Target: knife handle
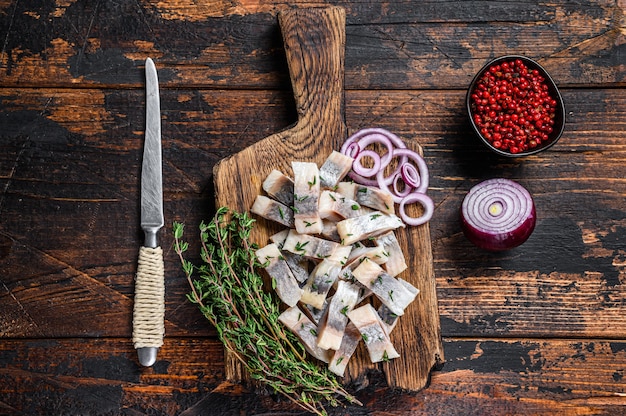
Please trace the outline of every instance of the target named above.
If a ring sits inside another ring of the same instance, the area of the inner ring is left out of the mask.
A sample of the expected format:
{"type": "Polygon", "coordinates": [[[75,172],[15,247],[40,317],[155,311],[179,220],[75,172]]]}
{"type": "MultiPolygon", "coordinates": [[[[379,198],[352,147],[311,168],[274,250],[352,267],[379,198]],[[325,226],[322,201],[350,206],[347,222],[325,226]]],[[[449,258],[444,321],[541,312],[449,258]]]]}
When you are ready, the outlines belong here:
{"type": "Polygon", "coordinates": [[[132,340],[136,349],[145,348],[158,348],[163,344],[165,303],[164,298],[165,287],[164,282],[164,268],[163,255],[161,247],[152,248],[148,247],[141,247],[140,251],[136,278],[133,317],[133,331],[132,340]]]}

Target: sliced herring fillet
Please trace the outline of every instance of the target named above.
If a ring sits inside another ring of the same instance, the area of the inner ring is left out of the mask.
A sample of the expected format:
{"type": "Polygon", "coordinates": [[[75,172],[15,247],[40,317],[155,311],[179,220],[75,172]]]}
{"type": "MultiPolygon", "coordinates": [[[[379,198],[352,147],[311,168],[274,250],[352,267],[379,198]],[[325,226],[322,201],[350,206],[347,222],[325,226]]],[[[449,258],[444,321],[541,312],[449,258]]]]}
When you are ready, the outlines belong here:
{"type": "Polygon", "coordinates": [[[281,251],[286,263],[297,281],[301,284],[305,283],[308,279],[309,275],[309,260],[303,256],[286,251],[281,251]]]}
{"type": "Polygon", "coordinates": [[[324,349],[329,349],[336,350],[340,348],[341,343],[348,320],[347,314],[354,308],[359,297],[360,288],[357,285],[343,280],[339,280],[334,294],[324,313],[321,321],[318,327],[318,346],[324,349]]]}
{"type": "Polygon", "coordinates": [[[404,255],[394,232],[391,231],[376,238],[376,243],[384,248],[384,253],[387,258],[384,268],[391,276],[396,276],[408,268],[404,255]]]}
{"type": "Polygon", "coordinates": [[[341,245],[338,243],[314,236],[306,234],[301,234],[292,229],[285,240],[283,246],[283,250],[304,256],[310,259],[323,259],[331,257],[341,245]]]}
{"type": "Polygon", "coordinates": [[[370,303],[355,309],[348,313],[349,319],[358,329],[370,355],[370,360],[374,363],[388,360],[399,357],[399,355],[392,344],[376,311],[370,303]]]}
{"type": "Polygon", "coordinates": [[[289,233],[289,229],[284,229],[270,236],[270,241],[276,244],[280,248],[278,249],[282,249],[285,241],[289,233]]]}
{"type": "Polygon", "coordinates": [[[293,206],[294,198],[294,184],[293,180],[274,168],[266,178],[262,185],[263,190],[271,197],[276,200],[290,207],[293,206]]]}
{"type": "Polygon", "coordinates": [[[380,266],[374,262],[366,259],[356,268],[352,272],[353,276],[364,286],[372,291],[376,297],[396,315],[403,315],[405,309],[415,298],[419,291],[407,282],[402,282],[398,279],[390,275],[380,266]]]}
{"type": "Polygon", "coordinates": [[[261,264],[266,264],[265,269],[269,275],[275,282],[275,289],[277,294],[282,301],[289,306],[295,306],[300,300],[303,292],[287,263],[284,259],[277,245],[272,243],[256,251],[256,256],[261,264]]]}
{"type": "Polygon", "coordinates": [[[374,187],[360,185],[356,189],[355,200],[362,205],[378,210],[387,214],[394,214],[394,203],[392,195],[386,192],[374,187]]]}
{"type": "MultiPolygon", "coordinates": [[[[398,321],[399,316],[394,313],[385,305],[381,304],[377,311],[381,319],[388,334],[394,329],[398,321]]],[[[399,278],[398,281],[405,286],[407,290],[415,294],[416,297],[419,292],[419,290],[409,283],[404,280],[399,278]]]]}
{"type": "Polygon", "coordinates": [[[337,230],[336,222],[327,220],[323,220],[323,229],[321,235],[325,238],[335,242],[340,242],[341,238],[340,238],[338,233],[337,230]]]}
{"type": "Polygon", "coordinates": [[[278,223],[291,228],[295,226],[295,221],[293,212],[291,208],[264,195],[258,195],[256,198],[250,211],[264,218],[278,223]]]}
{"type": "Polygon", "coordinates": [[[340,273],[342,268],[340,264],[331,260],[325,259],[318,264],[311,273],[305,285],[304,284],[301,300],[302,303],[310,305],[318,309],[322,309],[325,300],[328,294],[335,283],[340,273]]]}
{"type": "Polygon", "coordinates": [[[348,218],[337,223],[337,230],[343,245],[349,245],[367,238],[379,235],[395,229],[401,227],[405,226],[401,219],[394,215],[387,215],[377,211],[372,213],[353,218],[348,218]]]}
{"type": "Polygon", "coordinates": [[[338,263],[343,267],[348,263],[351,251],[352,251],[352,246],[339,245],[336,249],[334,253],[327,259],[334,261],[338,263]]]}
{"type": "Polygon", "coordinates": [[[339,181],[343,179],[351,169],[354,159],[335,150],[328,156],[328,157],[320,168],[320,178],[321,186],[331,188],[335,187],[339,181]]]}
{"type": "Polygon", "coordinates": [[[343,219],[356,217],[364,214],[359,203],[342,195],[339,193],[327,190],[323,190],[320,195],[319,206],[319,214],[322,219],[329,219],[335,221],[339,221],[343,219]]]}
{"type": "Polygon", "coordinates": [[[329,370],[338,375],[343,377],[346,368],[350,359],[356,350],[357,347],[362,338],[361,334],[354,324],[348,321],[340,347],[335,351],[328,366],[329,370]]]}
{"type": "Polygon", "coordinates": [[[394,214],[394,203],[392,195],[375,187],[372,187],[358,184],[351,182],[342,182],[337,185],[336,191],[349,198],[354,200],[361,205],[367,207],[389,214],[394,214]]]}
{"type": "Polygon", "coordinates": [[[281,322],[295,334],[302,342],[306,350],[314,357],[328,364],[330,357],[330,352],[317,346],[317,326],[309,319],[305,313],[296,306],[287,309],[279,315],[279,321],[281,322]]]}
{"type": "Polygon", "coordinates": [[[348,265],[352,265],[356,262],[360,262],[364,258],[368,258],[372,260],[378,264],[383,264],[388,261],[388,257],[384,247],[379,245],[371,247],[366,246],[358,242],[357,242],[352,245],[353,248],[348,259],[348,265]]]}
{"type": "Polygon", "coordinates": [[[307,162],[292,162],[292,167],[294,175],[294,217],[295,227],[298,232],[302,234],[320,234],[323,229],[322,220],[319,215],[318,208],[320,190],[319,169],[315,163],[307,162]]]}
{"type": "Polygon", "coordinates": [[[286,229],[270,236],[270,241],[277,245],[280,250],[283,257],[299,284],[305,283],[309,276],[309,268],[308,259],[304,256],[287,251],[283,249],[284,243],[289,233],[290,229],[286,229]]]}
{"type": "Polygon", "coordinates": [[[378,314],[382,322],[384,327],[387,334],[390,334],[395,327],[398,321],[398,316],[390,310],[383,304],[381,304],[377,311],[378,314]]]}
{"type": "Polygon", "coordinates": [[[328,305],[331,298],[332,300],[332,296],[328,296],[324,301],[322,308],[319,309],[311,305],[305,304],[301,304],[306,310],[311,320],[319,327],[319,323],[322,318],[328,305]]]}

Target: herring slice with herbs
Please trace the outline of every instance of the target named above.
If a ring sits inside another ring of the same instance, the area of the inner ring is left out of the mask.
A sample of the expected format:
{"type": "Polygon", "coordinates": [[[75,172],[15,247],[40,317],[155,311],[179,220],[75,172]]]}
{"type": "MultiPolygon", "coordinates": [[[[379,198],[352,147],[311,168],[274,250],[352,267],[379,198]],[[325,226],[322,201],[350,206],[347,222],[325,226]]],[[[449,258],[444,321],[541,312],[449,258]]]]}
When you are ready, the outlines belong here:
{"type": "Polygon", "coordinates": [[[255,214],[259,215],[259,216],[268,220],[273,221],[290,228],[294,227],[295,223],[294,215],[291,208],[275,200],[263,195],[258,195],[250,211],[255,214]]]}
{"type": "Polygon", "coordinates": [[[338,182],[344,178],[352,168],[353,161],[354,159],[337,151],[333,151],[322,165],[320,168],[320,183],[322,187],[332,188],[336,186],[338,182]]]}
{"type": "Polygon", "coordinates": [[[386,259],[384,269],[392,276],[397,276],[408,267],[400,245],[394,232],[391,231],[382,235],[381,235],[376,238],[376,242],[378,246],[383,248],[386,259]]]}
{"type": "Polygon", "coordinates": [[[341,182],[337,187],[337,192],[349,198],[354,200],[361,205],[389,214],[394,214],[394,203],[392,195],[375,187],[373,187],[362,185],[352,182],[341,182]]]}
{"type": "Polygon", "coordinates": [[[256,251],[257,258],[273,281],[273,285],[277,294],[282,301],[289,306],[295,306],[300,300],[304,291],[299,286],[298,282],[284,258],[281,252],[276,244],[272,243],[256,251]]]}
{"type": "Polygon", "coordinates": [[[379,245],[371,247],[357,242],[352,245],[352,250],[348,259],[347,266],[356,267],[364,258],[368,258],[373,261],[379,264],[385,264],[388,260],[388,256],[383,246],[379,245]]]}
{"type": "Polygon", "coordinates": [[[322,219],[329,219],[336,222],[343,219],[356,217],[364,214],[359,203],[346,197],[339,193],[327,190],[323,190],[320,195],[319,206],[319,214],[322,219]]]}
{"type": "Polygon", "coordinates": [[[410,285],[408,282],[404,283],[389,274],[380,266],[369,259],[365,259],[359,266],[352,271],[353,276],[363,285],[371,290],[378,299],[394,313],[399,316],[404,314],[404,310],[416,297],[419,291],[411,285],[410,288],[406,285],[410,285]]]}
{"type": "Polygon", "coordinates": [[[294,184],[293,180],[274,168],[266,178],[262,185],[263,190],[272,198],[290,207],[293,206],[294,196],[294,184]]]}
{"type": "Polygon", "coordinates": [[[325,259],[318,264],[311,273],[305,285],[304,285],[301,299],[302,303],[307,304],[319,309],[323,308],[324,301],[339,276],[342,269],[340,264],[331,260],[325,259]]]}
{"type": "Polygon", "coordinates": [[[278,319],[298,337],[302,341],[303,345],[309,354],[323,362],[328,363],[330,359],[330,352],[321,348],[317,345],[318,328],[308,317],[305,313],[296,306],[287,309],[279,315],[278,319]]]}
{"type": "Polygon", "coordinates": [[[328,368],[334,373],[342,377],[344,376],[345,370],[350,360],[362,338],[361,334],[354,324],[348,321],[340,347],[334,351],[334,355],[331,357],[328,368]]]}
{"type": "Polygon", "coordinates": [[[366,304],[349,312],[348,316],[351,321],[359,331],[369,353],[370,359],[374,363],[389,360],[400,357],[390,340],[389,336],[384,329],[382,321],[376,311],[371,304],[366,304]]]}
{"type": "Polygon", "coordinates": [[[302,255],[310,259],[315,259],[317,260],[329,258],[335,253],[340,245],[339,243],[306,234],[301,234],[292,229],[285,240],[283,246],[283,250],[302,255]]]}
{"type": "Polygon", "coordinates": [[[385,233],[404,226],[404,224],[400,218],[394,215],[387,215],[381,212],[376,211],[368,214],[357,217],[345,219],[337,223],[337,230],[343,245],[350,245],[362,240],[385,233]]]}
{"type": "Polygon", "coordinates": [[[318,346],[324,349],[329,349],[336,350],[340,348],[342,340],[348,320],[347,314],[355,307],[359,296],[360,289],[358,285],[342,280],[338,280],[336,290],[321,319],[318,329],[318,346]]]}
{"type": "MultiPolygon", "coordinates": [[[[390,334],[395,327],[398,321],[399,316],[393,312],[385,305],[381,304],[377,311],[383,323],[387,333],[390,334]]],[[[398,279],[409,291],[415,293],[415,297],[419,294],[419,290],[409,283],[402,279],[398,279]]]]}
{"type": "Polygon", "coordinates": [[[294,206],[293,204],[295,228],[300,234],[318,234],[322,232],[323,226],[318,210],[320,191],[319,169],[315,163],[307,162],[292,162],[292,167],[294,175],[294,206]]]}

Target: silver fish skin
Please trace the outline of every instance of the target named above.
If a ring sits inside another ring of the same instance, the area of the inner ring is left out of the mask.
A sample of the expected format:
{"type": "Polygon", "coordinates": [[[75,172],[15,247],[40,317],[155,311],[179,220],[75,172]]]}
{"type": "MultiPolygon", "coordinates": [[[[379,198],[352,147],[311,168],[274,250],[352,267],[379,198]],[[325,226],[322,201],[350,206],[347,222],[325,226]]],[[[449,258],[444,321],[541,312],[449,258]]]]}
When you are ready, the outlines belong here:
{"type": "Polygon", "coordinates": [[[406,227],[401,219],[394,215],[387,215],[379,211],[353,218],[348,218],[337,223],[337,230],[343,245],[350,245],[368,238],[376,236],[401,227],[406,227]]]}
{"type": "Polygon", "coordinates": [[[392,195],[377,188],[361,185],[356,188],[356,193],[354,199],[360,204],[380,211],[390,215],[394,214],[394,207],[395,207],[392,195]]]}
{"type": "Polygon", "coordinates": [[[319,169],[315,163],[307,162],[297,162],[293,161],[292,166],[294,177],[294,217],[295,227],[298,232],[302,234],[320,234],[323,229],[322,219],[320,218],[318,208],[320,192],[320,188],[319,169]]]}
{"type": "Polygon", "coordinates": [[[390,275],[380,266],[369,259],[365,259],[359,266],[352,271],[353,276],[364,286],[371,290],[378,299],[394,313],[399,316],[403,315],[406,307],[416,298],[418,291],[411,285],[411,290],[406,286],[411,284],[408,282],[403,283],[394,277],[390,275]]]}
{"type": "Polygon", "coordinates": [[[275,282],[275,290],[280,299],[289,306],[295,306],[301,299],[303,292],[285,260],[282,255],[276,244],[272,243],[256,251],[256,256],[260,263],[265,264],[265,269],[269,275],[275,282]]]}
{"type": "Polygon", "coordinates": [[[332,188],[336,186],[338,182],[342,180],[347,174],[351,170],[354,159],[335,150],[334,150],[325,161],[320,168],[320,181],[322,187],[332,188]]]}
{"type": "Polygon", "coordinates": [[[361,334],[354,324],[350,322],[347,323],[340,347],[334,351],[334,355],[330,358],[328,369],[339,376],[343,377],[347,366],[350,359],[356,350],[356,349],[362,338],[361,334]]]}
{"type": "Polygon", "coordinates": [[[302,342],[305,348],[309,354],[323,362],[328,363],[330,358],[330,352],[317,346],[317,327],[308,317],[305,313],[296,306],[287,309],[279,315],[279,321],[281,322],[295,334],[302,342]]]}
{"type": "Polygon", "coordinates": [[[353,247],[350,253],[347,264],[356,267],[364,258],[368,258],[378,264],[385,264],[388,260],[388,256],[383,246],[377,245],[372,247],[366,246],[356,241],[352,246],[353,247]]]}
{"type": "Polygon", "coordinates": [[[266,178],[262,185],[263,190],[272,198],[290,207],[293,206],[294,200],[294,184],[293,180],[274,168],[266,178]]]}
{"type": "Polygon", "coordinates": [[[324,301],[339,276],[342,268],[340,264],[331,260],[325,259],[318,264],[311,273],[305,285],[304,284],[301,300],[302,303],[307,304],[319,309],[323,308],[324,301]]]}
{"type": "Polygon", "coordinates": [[[337,250],[340,244],[332,241],[327,240],[314,236],[306,234],[301,234],[292,229],[285,240],[282,249],[293,253],[301,255],[310,259],[317,260],[325,259],[331,257],[337,250]]]}
{"type": "Polygon", "coordinates": [[[329,303],[333,296],[328,296],[324,301],[323,305],[321,309],[315,308],[314,306],[305,304],[303,303],[302,305],[306,310],[310,319],[319,327],[319,323],[322,318],[329,303]]]}
{"type": "Polygon", "coordinates": [[[336,222],[327,220],[323,220],[323,229],[321,235],[323,237],[326,239],[339,243],[341,239],[338,234],[337,229],[336,222]]]}
{"type": "Polygon", "coordinates": [[[273,221],[290,228],[294,227],[295,223],[294,215],[291,208],[275,200],[263,195],[258,195],[250,210],[253,213],[268,220],[273,221]]]}
{"type": "MultiPolygon", "coordinates": [[[[385,305],[381,304],[377,311],[386,330],[387,334],[390,334],[395,327],[398,321],[399,316],[394,313],[385,305]]],[[[409,283],[402,279],[398,278],[398,281],[404,285],[410,292],[415,293],[415,297],[419,294],[419,290],[409,283]]]]}
{"type": "Polygon", "coordinates": [[[348,313],[349,319],[358,329],[369,353],[370,359],[374,363],[392,359],[400,357],[390,340],[376,311],[371,304],[367,304],[355,309],[348,313]]]}
{"type": "Polygon", "coordinates": [[[394,208],[395,207],[392,195],[378,188],[359,184],[352,182],[341,182],[336,186],[336,191],[350,199],[354,200],[362,206],[371,208],[385,213],[390,215],[395,213],[394,208]]]}
{"type": "Polygon", "coordinates": [[[322,219],[329,219],[336,222],[343,219],[357,217],[364,214],[359,203],[340,194],[339,193],[327,190],[323,190],[320,195],[319,206],[319,214],[322,219]]]}
{"type": "Polygon", "coordinates": [[[318,346],[324,349],[329,349],[336,350],[340,348],[342,340],[348,320],[347,314],[354,308],[359,297],[359,287],[355,284],[342,280],[338,280],[336,286],[336,291],[326,309],[318,326],[318,346]]]}
{"type": "Polygon", "coordinates": [[[376,244],[384,248],[384,254],[387,258],[384,268],[391,276],[396,276],[408,268],[407,264],[402,250],[394,232],[392,231],[377,237],[376,238],[376,244]]]}

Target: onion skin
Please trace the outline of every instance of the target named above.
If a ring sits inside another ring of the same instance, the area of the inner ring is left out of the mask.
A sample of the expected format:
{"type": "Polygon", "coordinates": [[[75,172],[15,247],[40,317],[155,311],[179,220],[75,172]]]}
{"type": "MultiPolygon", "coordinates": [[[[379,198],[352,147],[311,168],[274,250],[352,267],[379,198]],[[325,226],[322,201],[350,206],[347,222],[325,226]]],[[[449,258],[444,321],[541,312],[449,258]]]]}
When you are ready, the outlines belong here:
{"type": "Polygon", "coordinates": [[[505,251],[521,245],[529,238],[533,231],[536,223],[536,209],[532,197],[528,191],[516,182],[501,178],[497,178],[482,182],[472,188],[465,197],[460,212],[462,230],[467,239],[478,247],[488,251],[505,251]],[[495,204],[503,210],[496,215],[490,214],[489,209],[495,204]],[[498,220],[504,220],[502,224],[498,224],[498,220]],[[493,219],[493,226],[489,223],[493,219]]]}

